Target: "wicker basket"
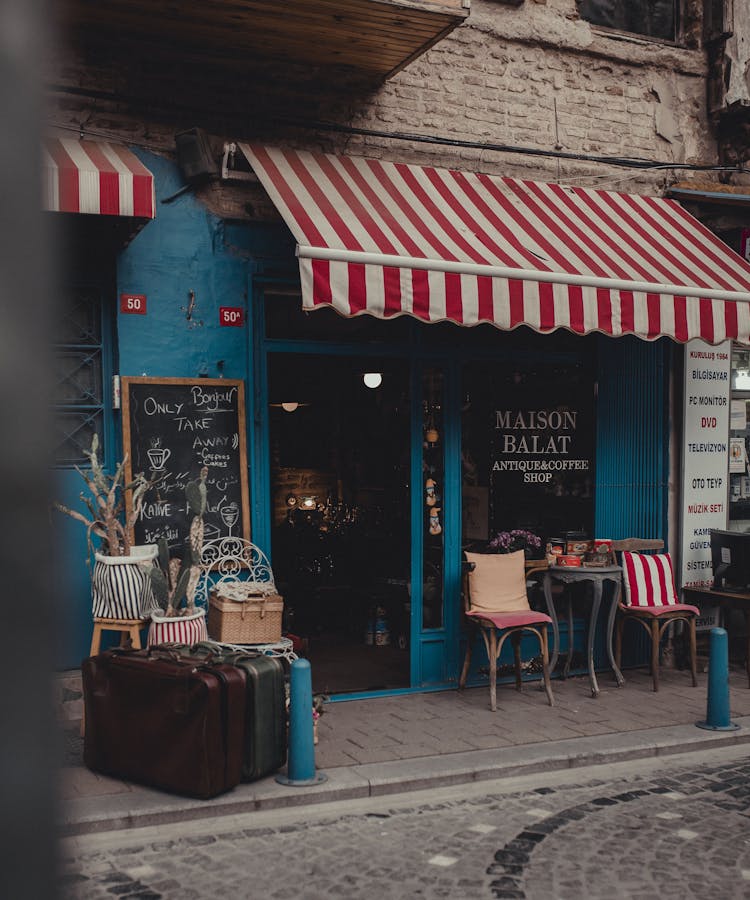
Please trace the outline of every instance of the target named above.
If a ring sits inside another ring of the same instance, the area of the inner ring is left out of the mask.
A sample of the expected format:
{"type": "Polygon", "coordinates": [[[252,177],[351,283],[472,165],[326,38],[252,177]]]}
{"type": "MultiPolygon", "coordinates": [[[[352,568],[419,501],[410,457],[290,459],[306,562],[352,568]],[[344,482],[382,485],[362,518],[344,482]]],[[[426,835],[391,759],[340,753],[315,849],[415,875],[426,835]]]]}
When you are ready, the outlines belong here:
{"type": "Polygon", "coordinates": [[[262,596],[249,596],[243,600],[231,599],[221,594],[213,593],[209,596],[208,631],[211,638],[222,643],[241,644],[257,644],[276,643],[282,638],[283,598],[276,593],[262,596]]]}

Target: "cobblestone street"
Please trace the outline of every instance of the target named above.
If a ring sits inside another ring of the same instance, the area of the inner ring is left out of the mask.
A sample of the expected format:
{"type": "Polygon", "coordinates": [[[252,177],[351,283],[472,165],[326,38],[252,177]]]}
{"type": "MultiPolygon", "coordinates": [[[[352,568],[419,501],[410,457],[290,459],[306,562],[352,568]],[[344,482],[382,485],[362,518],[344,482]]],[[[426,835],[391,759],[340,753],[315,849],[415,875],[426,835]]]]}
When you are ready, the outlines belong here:
{"type": "Polygon", "coordinates": [[[195,900],[218,897],[320,900],[330,897],[355,898],[528,898],[532,900],[576,900],[580,898],[745,898],[750,896],[750,754],[745,746],[711,752],[580,769],[367,800],[229,816],[173,825],[67,838],[60,845],[63,900],[96,900],[116,897],[143,900],[195,900]]]}

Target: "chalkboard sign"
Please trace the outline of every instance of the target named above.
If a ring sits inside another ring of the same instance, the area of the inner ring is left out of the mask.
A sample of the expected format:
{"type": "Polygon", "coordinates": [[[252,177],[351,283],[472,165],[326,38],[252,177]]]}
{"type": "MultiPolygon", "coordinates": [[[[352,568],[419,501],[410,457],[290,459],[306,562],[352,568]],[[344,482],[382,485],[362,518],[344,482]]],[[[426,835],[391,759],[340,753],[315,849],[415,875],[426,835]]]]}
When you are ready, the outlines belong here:
{"type": "Polygon", "coordinates": [[[189,530],[190,519],[185,498],[185,485],[199,477],[202,467],[207,467],[207,510],[204,516],[204,541],[226,536],[250,537],[244,395],[244,383],[238,380],[129,377],[122,377],[123,448],[127,454],[126,473],[129,480],[135,472],[159,480],[146,496],[143,511],[134,528],[135,543],[154,543],[165,536],[171,549],[180,554],[189,530]]]}

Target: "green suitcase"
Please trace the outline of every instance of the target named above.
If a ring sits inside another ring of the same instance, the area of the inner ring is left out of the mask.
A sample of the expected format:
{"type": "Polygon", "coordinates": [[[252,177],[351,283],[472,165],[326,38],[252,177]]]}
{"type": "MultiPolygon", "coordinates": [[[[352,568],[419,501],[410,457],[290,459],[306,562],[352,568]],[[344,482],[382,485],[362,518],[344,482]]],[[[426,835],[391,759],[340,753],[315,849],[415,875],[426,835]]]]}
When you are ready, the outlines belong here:
{"type": "Polygon", "coordinates": [[[189,647],[182,645],[171,645],[181,653],[195,657],[211,657],[212,661],[236,666],[244,672],[246,681],[246,708],[242,774],[242,782],[253,781],[278,771],[287,761],[287,717],[284,663],[279,659],[248,650],[230,650],[209,640],[189,647]]]}

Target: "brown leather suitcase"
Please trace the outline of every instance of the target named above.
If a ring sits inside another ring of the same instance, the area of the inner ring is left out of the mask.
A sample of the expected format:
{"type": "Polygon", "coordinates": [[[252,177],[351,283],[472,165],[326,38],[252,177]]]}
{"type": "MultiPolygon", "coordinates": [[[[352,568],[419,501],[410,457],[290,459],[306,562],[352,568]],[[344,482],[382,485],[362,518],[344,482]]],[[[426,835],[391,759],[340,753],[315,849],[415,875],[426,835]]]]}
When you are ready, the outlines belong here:
{"type": "Polygon", "coordinates": [[[207,799],[229,790],[239,783],[242,771],[245,718],[245,673],[235,666],[184,658],[162,651],[142,650],[134,651],[112,650],[84,660],[82,666],[85,712],[84,763],[94,771],[184,795],[207,799]]]}

